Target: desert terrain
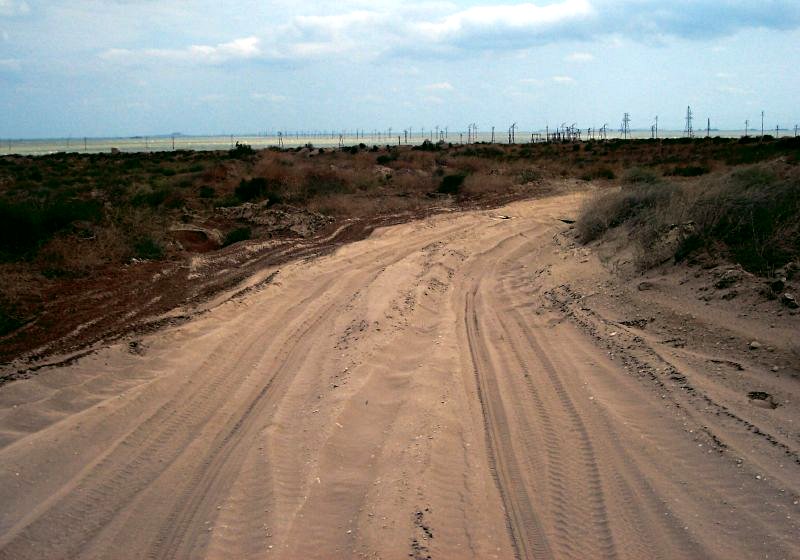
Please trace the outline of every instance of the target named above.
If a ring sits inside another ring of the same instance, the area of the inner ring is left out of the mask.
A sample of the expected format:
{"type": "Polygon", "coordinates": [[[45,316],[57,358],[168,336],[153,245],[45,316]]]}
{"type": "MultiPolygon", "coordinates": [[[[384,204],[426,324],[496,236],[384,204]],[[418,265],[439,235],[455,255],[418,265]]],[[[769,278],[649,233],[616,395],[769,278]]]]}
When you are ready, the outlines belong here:
{"type": "Polygon", "coordinates": [[[0,394],[0,558],[415,558],[800,558],[799,318],[796,310],[758,295],[759,279],[734,266],[671,265],[626,272],[624,254],[604,244],[579,244],[573,221],[592,195],[592,186],[562,178],[554,195],[512,202],[495,208],[448,211],[376,229],[364,239],[257,269],[245,279],[196,305],[189,318],[97,346],[81,357],[21,375],[19,363],[10,362],[0,394]]]}

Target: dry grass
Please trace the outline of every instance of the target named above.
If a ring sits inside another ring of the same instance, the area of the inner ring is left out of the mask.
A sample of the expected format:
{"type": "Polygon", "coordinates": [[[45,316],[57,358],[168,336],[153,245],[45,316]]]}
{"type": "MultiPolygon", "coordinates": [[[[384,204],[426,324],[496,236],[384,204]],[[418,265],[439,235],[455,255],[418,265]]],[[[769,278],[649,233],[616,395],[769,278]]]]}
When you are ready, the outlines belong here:
{"type": "Polygon", "coordinates": [[[625,227],[634,244],[639,266],[644,269],[671,259],[679,260],[700,254],[731,259],[752,272],[766,275],[800,257],[800,171],[797,167],[777,164],[748,167],[727,173],[675,184],[662,181],[638,170],[629,175],[629,182],[618,189],[601,192],[586,204],[576,225],[579,238],[584,244],[599,238],[612,228],[625,227]]]}

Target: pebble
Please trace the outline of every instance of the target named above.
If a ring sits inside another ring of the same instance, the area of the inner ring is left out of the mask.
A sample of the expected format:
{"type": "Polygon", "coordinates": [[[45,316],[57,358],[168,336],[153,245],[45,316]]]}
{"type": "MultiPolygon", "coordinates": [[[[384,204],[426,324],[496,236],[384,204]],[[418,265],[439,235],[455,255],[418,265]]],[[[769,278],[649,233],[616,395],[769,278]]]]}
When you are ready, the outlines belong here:
{"type": "Polygon", "coordinates": [[[762,347],[762,345],[760,342],[756,341],[752,341],[749,345],[750,349],[758,349],[762,347]]]}

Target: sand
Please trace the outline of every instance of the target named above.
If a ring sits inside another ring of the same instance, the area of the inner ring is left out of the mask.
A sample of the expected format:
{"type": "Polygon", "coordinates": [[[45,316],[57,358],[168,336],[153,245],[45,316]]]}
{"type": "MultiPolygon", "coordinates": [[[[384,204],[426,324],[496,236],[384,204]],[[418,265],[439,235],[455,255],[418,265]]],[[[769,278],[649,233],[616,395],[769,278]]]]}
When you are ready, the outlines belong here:
{"type": "Polygon", "coordinates": [[[760,319],[738,317],[734,302],[702,302],[674,274],[650,278],[646,291],[609,274],[593,251],[575,246],[563,218],[574,217],[583,195],[579,193],[516,203],[497,210],[446,214],[380,230],[329,255],[298,261],[262,273],[272,279],[225,301],[183,325],[104,348],[70,365],[48,369],[0,388],[0,559],[84,558],[800,558],[800,453],[795,316],[760,319]],[[768,393],[776,409],[746,395],[755,388],[768,393]],[[747,339],[758,336],[764,348],[752,351],[747,339]]]}

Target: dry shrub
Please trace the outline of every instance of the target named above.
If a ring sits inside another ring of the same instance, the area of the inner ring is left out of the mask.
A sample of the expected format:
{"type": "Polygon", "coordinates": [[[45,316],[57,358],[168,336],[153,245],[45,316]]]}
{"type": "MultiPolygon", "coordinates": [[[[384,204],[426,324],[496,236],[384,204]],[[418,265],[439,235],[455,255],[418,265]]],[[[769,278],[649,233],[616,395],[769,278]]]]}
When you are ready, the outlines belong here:
{"type": "Polygon", "coordinates": [[[514,178],[505,175],[495,174],[475,174],[467,177],[464,184],[463,193],[468,196],[478,196],[490,194],[504,194],[513,191],[514,187],[514,178]]]}
{"type": "Polygon", "coordinates": [[[330,195],[329,195],[314,198],[306,205],[309,210],[332,216],[345,217],[367,218],[383,214],[394,214],[406,212],[414,212],[423,207],[418,197],[385,196],[330,195]]]}
{"type": "Polygon", "coordinates": [[[412,169],[402,169],[393,174],[391,182],[394,191],[398,193],[415,193],[420,194],[434,191],[438,184],[438,179],[429,174],[412,169]]]}
{"type": "Polygon", "coordinates": [[[639,256],[639,266],[646,268],[672,258],[679,260],[701,251],[728,258],[754,273],[767,274],[800,257],[800,170],[792,168],[780,175],[765,167],[751,167],[720,176],[701,179],[678,186],[665,183],[635,183],[600,194],[586,203],[576,225],[579,239],[585,243],[601,237],[608,229],[625,226],[639,256]]]}
{"type": "Polygon", "coordinates": [[[587,243],[601,237],[607,230],[631,221],[641,224],[654,217],[656,210],[667,205],[677,187],[664,183],[653,184],[647,183],[639,183],[600,193],[588,201],[583,207],[579,218],[576,224],[577,233],[581,242],[587,243]]]}
{"type": "Polygon", "coordinates": [[[451,167],[464,173],[473,174],[479,173],[488,174],[489,170],[497,165],[495,161],[477,157],[457,157],[448,160],[451,167]]]}

